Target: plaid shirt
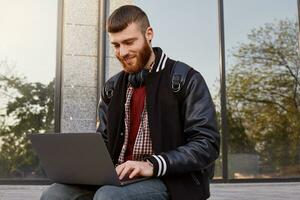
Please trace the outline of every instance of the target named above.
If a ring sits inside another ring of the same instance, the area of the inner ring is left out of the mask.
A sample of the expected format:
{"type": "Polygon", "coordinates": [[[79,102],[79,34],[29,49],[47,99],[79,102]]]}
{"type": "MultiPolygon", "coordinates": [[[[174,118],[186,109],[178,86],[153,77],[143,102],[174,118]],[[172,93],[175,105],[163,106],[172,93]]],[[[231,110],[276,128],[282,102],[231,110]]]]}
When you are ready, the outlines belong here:
{"type": "MultiPolygon", "coordinates": [[[[137,160],[138,161],[143,160],[146,156],[153,155],[153,152],[152,141],[150,137],[150,131],[148,121],[148,115],[146,107],[146,98],[145,96],[145,101],[143,111],[141,115],[141,121],[139,127],[132,154],[133,160],[137,160]]],[[[125,126],[125,136],[124,141],[118,161],[119,165],[120,164],[124,162],[124,158],[128,143],[130,126],[130,112],[131,100],[134,88],[130,85],[127,89],[126,95],[125,110],[125,120],[124,118],[125,126]]]]}

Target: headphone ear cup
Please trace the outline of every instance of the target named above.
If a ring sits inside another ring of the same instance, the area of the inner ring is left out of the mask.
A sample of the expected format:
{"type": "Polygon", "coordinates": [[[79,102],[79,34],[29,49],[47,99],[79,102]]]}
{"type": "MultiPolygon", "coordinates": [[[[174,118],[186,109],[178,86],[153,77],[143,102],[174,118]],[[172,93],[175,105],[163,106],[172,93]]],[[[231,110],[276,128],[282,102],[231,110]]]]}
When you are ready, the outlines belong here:
{"type": "Polygon", "coordinates": [[[135,88],[135,83],[134,78],[135,74],[129,74],[128,78],[128,82],[129,82],[131,86],[135,88]]]}
{"type": "Polygon", "coordinates": [[[141,82],[141,86],[144,85],[146,78],[148,74],[148,70],[144,68],[140,73],[140,77],[141,81],[139,82],[141,82]]]}
{"type": "Polygon", "coordinates": [[[140,81],[139,77],[139,73],[138,73],[134,75],[133,78],[134,88],[138,88],[140,84],[140,83],[139,79],[140,81]]]}
{"type": "Polygon", "coordinates": [[[129,74],[128,79],[128,80],[132,87],[137,88],[143,86],[145,82],[145,80],[148,74],[148,70],[146,69],[142,69],[140,72],[132,74],[129,74]]]}
{"type": "Polygon", "coordinates": [[[144,85],[146,80],[146,78],[149,72],[147,68],[146,70],[145,67],[140,73],[140,82],[139,80],[140,84],[140,87],[144,85]]]}
{"type": "Polygon", "coordinates": [[[138,88],[139,87],[139,83],[138,79],[139,73],[135,73],[133,74],[129,74],[128,80],[131,86],[135,88],[138,88]]]}

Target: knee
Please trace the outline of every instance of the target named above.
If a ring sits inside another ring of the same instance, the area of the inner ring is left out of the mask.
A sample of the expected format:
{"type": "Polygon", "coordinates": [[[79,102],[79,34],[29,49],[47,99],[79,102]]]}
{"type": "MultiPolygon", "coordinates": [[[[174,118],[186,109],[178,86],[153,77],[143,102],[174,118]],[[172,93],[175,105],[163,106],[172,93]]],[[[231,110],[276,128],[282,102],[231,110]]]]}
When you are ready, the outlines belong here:
{"type": "Polygon", "coordinates": [[[47,192],[45,191],[44,190],[40,197],[40,200],[45,200],[49,199],[48,196],[47,192]]]}
{"type": "Polygon", "coordinates": [[[103,186],[97,190],[94,196],[93,200],[118,200],[122,199],[121,197],[121,193],[120,195],[116,186],[112,186],[106,185],[107,186],[103,186]]]}
{"type": "Polygon", "coordinates": [[[40,198],[40,200],[68,200],[73,198],[74,194],[70,189],[69,186],[61,184],[54,183],[45,190],[43,192],[40,198]]]}
{"type": "Polygon", "coordinates": [[[60,198],[58,197],[56,192],[52,190],[53,185],[51,186],[50,186],[45,190],[43,191],[41,196],[40,199],[41,200],[50,200],[54,199],[53,200],[55,199],[60,200],[60,198]]]}

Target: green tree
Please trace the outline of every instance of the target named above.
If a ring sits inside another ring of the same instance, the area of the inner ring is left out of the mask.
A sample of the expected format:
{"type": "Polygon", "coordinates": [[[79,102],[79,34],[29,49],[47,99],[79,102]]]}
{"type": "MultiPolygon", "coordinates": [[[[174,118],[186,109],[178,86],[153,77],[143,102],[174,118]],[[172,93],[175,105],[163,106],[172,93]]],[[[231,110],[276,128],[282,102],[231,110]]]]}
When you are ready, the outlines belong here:
{"type": "Polygon", "coordinates": [[[2,74],[0,77],[0,88],[1,100],[6,103],[4,108],[2,108],[2,113],[0,117],[0,121],[1,125],[0,130],[0,138],[2,141],[2,145],[0,151],[0,177],[16,177],[39,176],[43,174],[37,157],[33,151],[27,137],[27,133],[41,133],[50,131],[53,132],[54,118],[54,100],[53,96],[54,86],[54,81],[52,81],[47,85],[38,82],[32,83],[27,82],[25,78],[21,78],[13,75],[7,76],[2,74]]]}
{"type": "Polygon", "coordinates": [[[227,78],[227,92],[229,116],[229,128],[231,132],[230,145],[233,144],[233,148],[242,148],[238,144],[240,135],[246,136],[249,145],[244,146],[244,152],[253,145],[255,144],[255,150],[260,156],[263,170],[272,172],[276,172],[280,175],[288,175],[288,171],[292,171],[291,166],[295,167],[293,173],[300,173],[300,89],[300,84],[299,80],[300,76],[300,62],[298,40],[299,27],[297,22],[289,19],[267,23],[263,26],[252,30],[248,37],[248,41],[233,49],[233,67],[228,71],[227,78]],[[231,130],[232,126],[238,128],[238,131],[231,130]]]}

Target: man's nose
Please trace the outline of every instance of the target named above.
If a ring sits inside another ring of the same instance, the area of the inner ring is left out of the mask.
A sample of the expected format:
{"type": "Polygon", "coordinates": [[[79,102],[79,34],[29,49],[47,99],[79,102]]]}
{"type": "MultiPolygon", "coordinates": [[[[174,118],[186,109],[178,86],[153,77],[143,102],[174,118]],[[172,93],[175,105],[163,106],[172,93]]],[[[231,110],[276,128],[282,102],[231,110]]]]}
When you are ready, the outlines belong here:
{"type": "Polygon", "coordinates": [[[128,49],[124,46],[120,46],[120,56],[125,57],[128,53],[128,49]]]}

